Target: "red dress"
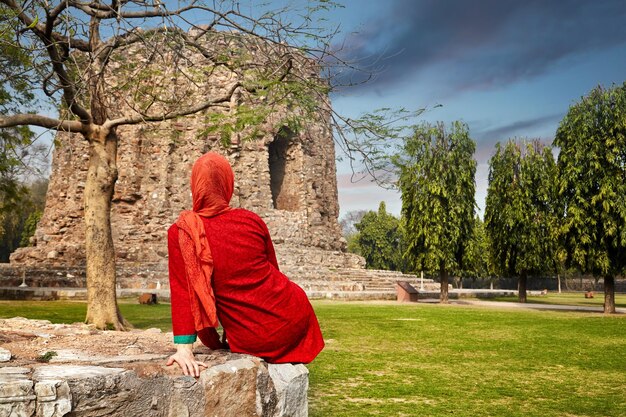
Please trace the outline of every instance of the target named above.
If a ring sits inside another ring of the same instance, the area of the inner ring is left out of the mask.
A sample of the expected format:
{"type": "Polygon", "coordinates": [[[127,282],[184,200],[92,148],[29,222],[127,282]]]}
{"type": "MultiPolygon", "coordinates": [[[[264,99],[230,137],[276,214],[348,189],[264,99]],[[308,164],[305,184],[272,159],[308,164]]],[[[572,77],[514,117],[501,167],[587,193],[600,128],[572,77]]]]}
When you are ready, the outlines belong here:
{"type": "MultiPolygon", "coordinates": [[[[251,354],[262,358],[271,363],[311,362],[325,346],[314,311],[304,291],[279,271],[274,250],[267,226],[258,215],[243,209],[233,209],[217,216],[203,219],[205,229],[214,263],[212,281],[219,321],[224,329],[231,352],[251,354]]],[[[178,238],[179,230],[175,223],[168,231],[169,269],[173,328],[175,343],[191,343],[197,339],[189,298],[189,288],[178,238]]],[[[199,332],[198,336],[204,344],[213,349],[221,348],[217,332],[211,327],[199,332]]]]}

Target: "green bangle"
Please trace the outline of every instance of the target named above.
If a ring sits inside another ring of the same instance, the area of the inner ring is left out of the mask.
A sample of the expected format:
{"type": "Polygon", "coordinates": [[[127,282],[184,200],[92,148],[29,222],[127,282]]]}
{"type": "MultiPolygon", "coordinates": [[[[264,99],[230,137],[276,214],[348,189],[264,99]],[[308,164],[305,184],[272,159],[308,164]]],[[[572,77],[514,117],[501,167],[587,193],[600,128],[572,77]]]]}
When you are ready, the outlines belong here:
{"type": "Polygon", "coordinates": [[[178,335],[174,336],[174,343],[177,344],[190,344],[195,342],[197,338],[197,337],[196,333],[192,335],[178,335]]]}

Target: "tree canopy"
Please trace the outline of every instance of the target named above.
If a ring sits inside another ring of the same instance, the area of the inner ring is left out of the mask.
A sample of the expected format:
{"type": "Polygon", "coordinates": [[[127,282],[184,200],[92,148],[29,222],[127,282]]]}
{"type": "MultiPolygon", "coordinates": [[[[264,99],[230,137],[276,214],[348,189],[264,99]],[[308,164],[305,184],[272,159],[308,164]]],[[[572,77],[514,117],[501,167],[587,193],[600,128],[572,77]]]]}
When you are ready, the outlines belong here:
{"type": "Polygon", "coordinates": [[[518,143],[511,139],[502,147],[498,142],[495,153],[490,160],[489,181],[487,193],[485,213],[485,227],[490,242],[492,262],[498,275],[518,276],[519,302],[526,302],[526,281],[529,274],[552,270],[557,241],[556,218],[557,214],[554,190],[554,181],[556,174],[556,165],[550,148],[542,145],[538,140],[518,143]]]}
{"type": "Polygon", "coordinates": [[[19,200],[14,200],[12,205],[0,213],[0,262],[8,262],[9,256],[16,248],[30,245],[30,237],[34,234],[36,226],[42,214],[45,203],[45,197],[47,189],[48,181],[39,179],[29,184],[18,182],[25,191],[19,200]]]}
{"type": "Polygon", "coordinates": [[[366,262],[367,268],[400,271],[407,272],[406,264],[403,260],[403,235],[399,219],[387,212],[385,203],[381,202],[377,212],[371,211],[366,212],[359,223],[354,225],[358,232],[355,238],[359,249],[359,254],[365,258],[366,262]]]}
{"type": "Polygon", "coordinates": [[[466,247],[464,251],[463,268],[461,272],[462,276],[474,279],[490,276],[489,249],[489,242],[486,235],[484,223],[477,214],[474,219],[474,223],[470,239],[466,240],[466,247]]]}
{"type": "Polygon", "coordinates": [[[475,211],[475,182],[476,162],[473,158],[476,143],[471,139],[466,123],[454,122],[447,130],[442,123],[436,125],[424,124],[416,128],[412,136],[407,137],[400,152],[393,157],[393,162],[399,170],[398,185],[402,193],[402,211],[407,244],[406,257],[419,269],[439,272],[441,283],[441,302],[448,302],[448,274],[453,271],[461,271],[466,243],[471,236],[475,211]]]}
{"type": "MultiPolygon", "coordinates": [[[[11,38],[13,30],[10,19],[11,11],[5,5],[0,3],[0,117],[11,114],[33,105],[35,101],[35,97],[27,80],[22,75],[28,72],[32,64],[31,57],[27,50],[21,48],[14,43],[11,38]]],[[[20,177],[28,167],[28,148],[33,140],[33,134],[27,126],[15,126],[10,128],[0,129],[0,212],[14,210],[28,193],[27,188],[20,181],[20,177]]]]}
{"type": "Polygon", "coordinates": [[[605,291],[604,312],[609,313],[615,312],[614,291],[614,277],[626,271],[626,84],[608,89],[597,87],[571,107],[559,126],[554,142],[560,149],[558,160],[558,194],[564,205],[565,218],[562,228],[563,239],[568,253],[568,262],[579,267],[582,271],[604,277],[605,291]]]}

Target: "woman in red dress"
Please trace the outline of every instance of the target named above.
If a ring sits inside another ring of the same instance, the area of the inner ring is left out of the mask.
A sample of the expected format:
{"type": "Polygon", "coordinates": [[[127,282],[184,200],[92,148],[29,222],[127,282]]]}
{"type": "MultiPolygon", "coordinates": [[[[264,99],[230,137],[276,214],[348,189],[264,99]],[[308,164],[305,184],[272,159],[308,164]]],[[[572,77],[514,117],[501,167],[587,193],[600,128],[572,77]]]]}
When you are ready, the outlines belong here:
{"type": "Polygon", "coordinates": [[[271,363],[310,363],[322,349],[324,344],[315,314],[303,290],[280,272],[267,226],[259,216],[245,209],[234,209],[229,206],[234,186],[234,176],[227,159],[215,153],[206,153],[193,165],[191,180],[193,211],[183,211],[178,220],[168,231],[169,272],[173,330],[177,352],[169,358],[167,365],[178,364],[186,375],[199,376],[199,367],[205,364],[194,359],[192,347],[197,337],[209,348],[214,349],[229,347],[232,352],[255,355],[271,363]],[[216,329],[221,322],[225,337],[221,342],[216,329]]]}

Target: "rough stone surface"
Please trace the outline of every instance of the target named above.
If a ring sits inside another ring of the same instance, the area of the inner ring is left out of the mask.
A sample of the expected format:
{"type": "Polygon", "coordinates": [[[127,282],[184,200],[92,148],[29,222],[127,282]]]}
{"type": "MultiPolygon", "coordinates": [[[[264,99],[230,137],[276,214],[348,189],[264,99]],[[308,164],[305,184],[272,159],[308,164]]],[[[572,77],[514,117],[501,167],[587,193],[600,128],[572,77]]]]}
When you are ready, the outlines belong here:
{"type": "Polygon", "coordinates": [[[0,362],[8,362],[11,358],[12,355],[10,351],[6,349],[2,348],[0,348],[0,362]]]}
{"type": "Polygon", "coordinates": [[[285,415],[297,417],[306,417],[308,408],[307,397],[299,393],[308,391],[308,371],[304,365],[300,364],[291,367],[269,364],[269,373],[274,383],[278,399],[277,409],[280,415],[285,415]]]}
{"type": "Polygon", "coordinates": [[[41,417],[59,417],[70,415],[85,417],[108,416],[158,417],[243,416],[273,417],[307,416],[308,371],[305,366],[288,364],[270,365],[258,358],[221,351],[210,351],[206,348],[196,349],[197,358],[210,365],[198,378],[183,376],[177,368],[164,366],[166,357],[172,353],[171,334],[153,331],[124,333],[98,331],[83,325],[56,325],[46,321],[35,321],[17,318],[0,321],[0,333],[7,344],[22,348],[14,350],[18,353],[8,366],[0,365],[0,416],[41,417]],[[41,363],[34,360],[37,354],[51,351],[58,353],[49,363],[41,363]],[[124,354],[131,346],[144,352],[136,355],[124,354]]]}
{"type": "MultiPolygon", "coordinates": [[[[236,180],[232,205],[249,209],[259,214],[267,223],[282,258],[288,258],[295,248],[305,251],[309,248],[316,253],[309,262],[326,262],[329,266],[343,267],[355,261],[344,258],[345,243],[337,221],[339,211],[338,204],[334,146],[327,98],[319,97],[316,112],[305,114],[302,107],[273,105],[272,112],[253,134],[244,129],[231,135],[229,147],[223,144],[218,134],[210,131],[216,116],[232,117],[237,108],[267,108],[264,97],[253,97],[240,88],[230,102],[217,109],[178,120],[119,127],[118,178],[113,198],[112,224],[118,261],[130,263],[142,262],[165,263],[167,258],[166,231],[181,211],[191,207],[189,180],[192,163],[205,152],[212,150],[223,154],[233,166],[236,180]],[[296,133],[287,124],[293,117],[307,118],[296,133]],[[337,252],[329,256],[322,255],[327,251],[337,252]]],[[[76,135],[61,133],[57,136],[45,209],[34,236],[34,246],[17,250],[11,257],[11,262],[20,265],[34,265],[41,264],[67,266],[84,265],[83,191],[85,186],[89,151],[87,142],[76,135]]],[[[209,96],[223,96],[236,81],[243,82],[244,75],[233,72],[211,71],[193,87],[173,73],[167,88],[189,91],[191,101],[209,96]]],[[[295,60],[293,69],[311,80],[314,71],[307,60],[295,60]]],[[[250,44],[248,54],[251,60],[268,59],[262,46],[250,44]]],[[[130,114],[131,105],[121,104],[110,117],[130,114]]],[[[132,92],[125,91],[117,99],[118,103],[132,103],[132,92]]],[[[189,56],[189,67],[203,65],[199,54],[189,56]]],[[[120,71],[110,76],[112,85],[129,75],[120,71]]],[[[136,54],[136,62],[145,59],[140,52],[129,50],[128,55],[136,54]]],[[[221,46],[232,53],[229,43],[221,46]]]]}

